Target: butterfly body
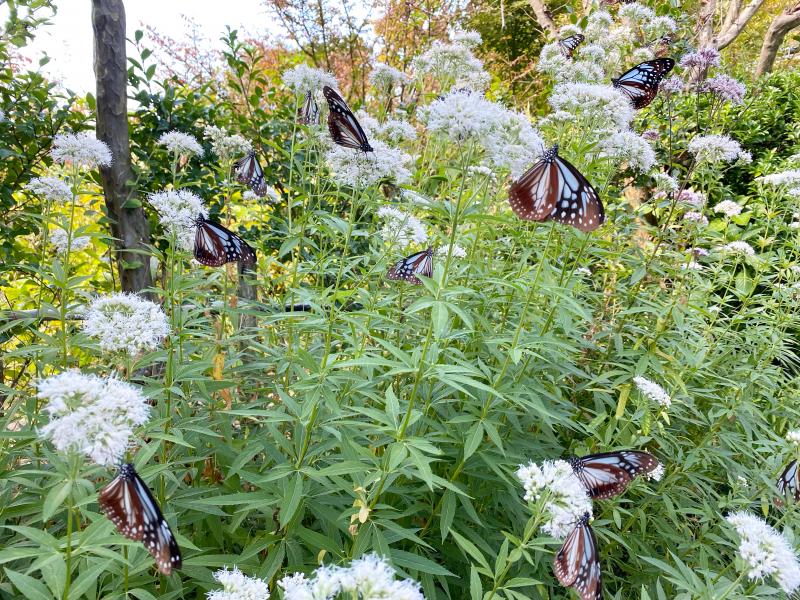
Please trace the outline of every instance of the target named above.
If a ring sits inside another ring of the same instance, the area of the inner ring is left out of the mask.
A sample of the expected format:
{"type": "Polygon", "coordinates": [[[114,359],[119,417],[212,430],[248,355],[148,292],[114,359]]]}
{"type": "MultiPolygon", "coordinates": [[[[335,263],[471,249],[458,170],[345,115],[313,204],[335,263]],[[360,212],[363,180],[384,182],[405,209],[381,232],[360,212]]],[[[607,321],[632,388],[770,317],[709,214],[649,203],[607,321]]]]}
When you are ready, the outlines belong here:
{"type": "Polygon", "coordinates": [[[373,150],[362,127],[342,97],[334,90],[328,86],[324,86],[323,92],[329,106],[329,111],[327,119],[329,131],[334,142],[341,146],[362,151],[366,153],[373,150]]]}
{"type": "Polygon", "coordinates": [[[574,34],[558,42],[559,48],[564,56],[568,58],[571,58],[576,48],[585,40],[585,36],[581,34],[574,34]]]}
{"type": "Polygon", "coordinates": [[[569,458],[568,461],[574,472],[586,489],[589,496],[594,499],[607,499],[615,496],[625,491],[630,483],[635,477],[654,471],[660,464],[658,460],[647,452],[631,450],[623,450],[569,458]]]}
{"type": "Polygon", "coordinates": [[[236,161],[233,166],[236,174],[237,180],[251,188],[257,195],[262,197],[267,194],[268,188],[264,174],[256,155],[255,151],[251,150],[246,156],[236,161]]]}
{"type": "Polygon", "coordinates": [[[416,275],[422,275],[427,277],[431,277],[433,272],[432,264],[433,252],[433,248],[429,248],[423,251],[415,253],[399,261],[387,271],[387,278],[391,280],[403,280],[416,285],[421,285],[421,281],[416,275]]]}
{"type": "Polygon", "coordinates": [[[298,108],[297,119],[298,123],[306,125],[316,125],[319,121],[319,107],[312,93],[309,89],[306,93],[303,104],[298,108]]]}
{"type": "Polygon", "coordinates": [[[229,262],[255,263],[256,259],[255,251],[239,236],[220,224],[205,218],[201,214],[197,220],[197,230],[195,235],[194,252],[194,258],[203,265],[217,267],[229,262]]]}
{"type": "Polygon", "coordinates": [[[619,78],[612,78],[612,85],[623,93],[631,102],[635,109],[639,109],[649,105],[655,97],[658,91],[658,87],[664,76],[674,68],[675,62],[672,58],[658,58],[643,62],[622,74],[619,78]]]}
{"type": "Polygon", "coordinates": [[[179,547],[156,501],[147,486],[137,473],[132,464],[122,464],[116,478],[99,492],[98,500],[101,510],[111,520],[118,532],[129,539],[142,542],[147,550],[154,558],[160,572],[168,576],[174,569],[181,569],[182,559],[179,547]]]}
{"type": "MultiPolygon", "coordinates": [[[[782,473],[777,482],[777,487],[782,496],[791,495],[796,502],[800,502],[800,487],[798,484],[798,461],[795,459],[789,463],[782,473]]],[[[778,500],[778,504],[782,504],[782,500],[778,500]]]]}
{"type": "Polygon", "coordinates": [[[509,189],[509,200],[512,209],[518,217],[525,220],[542,221],[553,220],[571,225],[585,232],[594,230],[605,221],[604,209],[596,191],[584,176],[570,163],[558,155],[558,144],[545,151],[539,160],[517,180],[512,183],[509,189]]]}
{"type": "Polygon", "coordinates": [[[561,585],[574,588],[579,594],[582,600],[602,600],[602,589],[601,572],[595,535],[589,523],[590,519],[589,513],[585,513],[567,537],[562,546],[554,558],[554,572],[561,585]]]}

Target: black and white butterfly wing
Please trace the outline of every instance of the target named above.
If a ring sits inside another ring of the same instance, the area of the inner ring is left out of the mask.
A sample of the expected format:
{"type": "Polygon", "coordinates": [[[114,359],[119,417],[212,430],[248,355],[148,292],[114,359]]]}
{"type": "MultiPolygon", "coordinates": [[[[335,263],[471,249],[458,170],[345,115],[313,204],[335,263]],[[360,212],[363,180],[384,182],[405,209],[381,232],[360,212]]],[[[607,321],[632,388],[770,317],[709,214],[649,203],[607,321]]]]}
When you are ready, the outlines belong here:
{"type": "Polygon", "coordinates": [[[538,221],[553,220],[571,225],[585,232],[596,230],[605,220],[604,209],[596,191],[584,176],[570,163],[558,155],[558,147],[556,145],[544,152],[540,160],[511,185],[509,189],[509,199],[512,210],[520,219],[538,221]]]}
{"type": "Polygon", "coordinates": [[[588,495],[594,499],[607,499],[624,492],[634,477],[654,471],[660,464],[658,460],[647,452],[631,450],[624,450],[611,452],[588,455],[584,457],[572,457],[569,461],[575,474],[587,490],[588,495]]]}
{"type": "Polygon", "coordinates": [[[575,49],[585,40],[585,36],[581,34],[574,34],[558,42],[559,48],[564,56],[571,58],[575,49]]]}
{"type": "Polygon", "coordinates": [[[664,76],[672,70],[675,64],[674,60],[670,58],[659,58],[652,60],[646,61],[637,65],[612,81],[613,86],[626,95],[636,109],[642,108],[650,104],[658,92],[658,87],[664,76]]]}
{"type": "Polygon", "coordinates": [[[800,486],[798,486],[798,460],[793,460],[786,467],[777,481],[777,486],[778,490],[782,496],[791,495],[794,499],[796,501],[800,502],[800,486]]]}
{"type": "Polygon", "coordinates": [[[585,514],[575,526],[554,558],[554,572],[560,583],[566,587],[573,587],[579,594],[582,600],[602,600],[602,589],[601,572],[595,535],[589,524],[589,515],[585,514]]]}
{"type": "Polygon", "coordinates": [[[330,133],[334,142],[341,146],[372,153],[372,149],[362,127],[346,103],[337,92],[328,86],[324,86],[323,92],[329,106],[329,111],[327,120],[330,133]]]}
{"type": "Polygon", "coordinates": [[[98,500],[101,510],[112,522],[119,533],[132,540],[142,542],[147,550],[154,558],[159,571],[166,575],[170,574],[172,570],[181,568],[182,560],[179,547],[156,501],[148,488],[131,464],[122,464],[116,478],[99,492],[98,500]]]}
{"type": "Polygon", "coordinates": [[[319,108],[312,92],[310,90],[306,92],[303,104],[299,107],[297,117],[298,122],[305,125],[316,125],[319,121],[319,108]]]}
{"type": "Polygon", "coordinates": [[[239,236],[220,224],[202,217],[198,217],[194,248],[194,258],[203,265],[217,267],[229,262],[255,263],[256,259],[255,251],[239,236]]]}
{"type": "Polygon", "coordinates": [[[423,251],[415,253],[399,261],[387,271],[387,278],[391,280],[403,280],[417,285],[421,285],[421,281],[416,275],[422,275],[428,277],[432,277],[433,269],[432,263],[433,253],[432,247],[423,251]]]}
{"type": "Polygon", "coordinates": [[[262,197],[266,195],[268,188],[264,174],[255,152],[251,150],[247,155],[234,163],[234,168],[237,180],[251,188],[257,195],[262,197]]]}

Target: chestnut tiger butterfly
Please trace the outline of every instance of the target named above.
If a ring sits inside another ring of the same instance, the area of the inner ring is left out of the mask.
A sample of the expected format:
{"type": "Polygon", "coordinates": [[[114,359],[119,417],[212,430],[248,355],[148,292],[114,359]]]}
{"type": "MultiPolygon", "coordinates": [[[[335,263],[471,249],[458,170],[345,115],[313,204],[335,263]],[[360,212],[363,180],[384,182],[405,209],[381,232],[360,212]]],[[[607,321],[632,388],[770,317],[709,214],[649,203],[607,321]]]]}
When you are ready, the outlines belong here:
{"type": "Polygon", "coordinates": [[[591,517],[587,511],[579,520],[554,558],[554,572],[561,585],[574,588],[583,600],[602,600],[601,568],[597,551],[597,542],[593,531],[589,523],[591,517]]]}
{"type": "Polygon", "coordinates": [[[422,275],[428,277],[432,277],[433,271],[432,263],[433,253],[433,249],[430,247],[425,250],[413,254],[400,260],[388,270],[387,278],[391,280],[403,280],[416,285],[421,285],[421,281],[416,275],[422,275]]]}
{"type": "Polygon", "coordinates": [[[250,264],[255,263],[256,259],[255,251],[239,236],[220,224],[205,218],[199,214],[196,224],[197,228],[194,245],[194,256],[198,262],[206,266],[218,267],[226,263],[239,261],[250,264]]]}
{"type": "Polygon", "coordinates": [[[268,188],[263,170],[257,158],[255,151],[251,150],[246,156],[236,161],[233,165],[237,180],[251,188],[254,193],[261,197],[265,197],[268,188]]]}
{"type": "Polygon", "coordinates": [[[316,125],[319,121],[319,108],[311,90],[306,92],[303,104],[298,108],[297,119],[300,124],[309,125],[316,125]]]}
{"type": "Polygon", "coordinates": [[[142,542],[150,554],[154,557],[158,570],[167,576],[175,569],[181,569],[182,559],[179,547],[155,499],[145,483],[136,472],[132,464],[122,464],[115,478],[99,492],[98,502],[103,513],[111,520],[118,532],[129,539],[142,542]]]}
{"type": "Polygon", "coordinates": [[[558,144],[545,151],[537,162],[517,180],[512,183],[509,189],[509,200],[513,211],[520,218],[525,220],[542,221],[553,220],[571,225],[585,232],[596,230],[605,220],[605,216],[603,206],[595,189],[573,165],[558,155],[558,144]]]}
{"type": "Polygon", "coordinates": [[[568,58],[571,58],[575,49],[585,40],[585,36],[581,34],[574,34],[558,42],[559,48],[563,55],[568,58]]]}
{"type": "MultiPolygon", "coordinates": [[[[800,502],[800,486],[798,486],[798,461],[795,459],[788,464],[777,481],[777,486],[778,490],[782,496],[790,495],[795,501],[800,502]]],[[[779,500],[777,502],[780,506],[783,502],[779,500]]]]}
{"type": "Polygon", "coordinates": [[[664,76],[672,70],[675,64],[674,60],[670,58],[659,58],[643,62],[627,71],[618,78],[612,78],[612,85],[626,95],[636,109],[642,108],[650,104],[658,92],[658,87],[664,76]]]}
{"type": "Polygon", "coordinates": [[[328,127],[333,140],[337,145],[366,152],[372,152],[373,150],[360,124],[341,96],[329,86],[324,86],[323,92],[329,106],[329,111],[327,119],[328,127]]]}
{"type": "Polygon", "coordinates": [[[660,462],[653,456],[647,452],[632,450],[623,450],[589,455],[582,457],[570,457],[568,461],[575,474],[584,486],[589,496],[594,499],[607,499],[615,496],[625,491],[632,480],[639,475],[650,473],[660,466],[660,462]]]}

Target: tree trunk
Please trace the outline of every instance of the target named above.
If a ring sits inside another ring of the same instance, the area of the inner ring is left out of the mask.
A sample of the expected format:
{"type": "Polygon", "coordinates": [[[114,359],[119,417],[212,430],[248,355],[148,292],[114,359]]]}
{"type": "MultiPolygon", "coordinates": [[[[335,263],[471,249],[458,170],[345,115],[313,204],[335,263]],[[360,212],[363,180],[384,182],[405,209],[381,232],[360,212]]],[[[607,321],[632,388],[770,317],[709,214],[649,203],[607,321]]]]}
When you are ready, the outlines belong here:
{"type": "Polygon", "coordinates": [[[122,0],[92,0],[92,19],[94,34],[94,67],[96,79],[97,137],[110,147],[113,157],[112,165],[100,169],[107,210],[112,232],[118,252],[117,259],[122,291],[138,292],[153,285],[147,256],[144,252],[149,241],[149,226],[142,206],[126,207],[135,198],[134,177],[131,165],[127,113],[127,73],[125,12],[122,0]]]}
{"type": "Polygon", "coordinates": [[[555,36],[558,31],[550,11],[548,10],[544,0],[529,0],[529,3],[534,13],[535,19],[545,32],[555,36]]]}
{"type": "Polygon", "coordinates": [[[771,71],[773,67],[778,51],[786,36],[791,30],[800,26],[800,1],[793,6],[790,6],[774,19],[767,31],[761,50],[760,55],[755,72],[755,76],[760,76],[771,71]]]}

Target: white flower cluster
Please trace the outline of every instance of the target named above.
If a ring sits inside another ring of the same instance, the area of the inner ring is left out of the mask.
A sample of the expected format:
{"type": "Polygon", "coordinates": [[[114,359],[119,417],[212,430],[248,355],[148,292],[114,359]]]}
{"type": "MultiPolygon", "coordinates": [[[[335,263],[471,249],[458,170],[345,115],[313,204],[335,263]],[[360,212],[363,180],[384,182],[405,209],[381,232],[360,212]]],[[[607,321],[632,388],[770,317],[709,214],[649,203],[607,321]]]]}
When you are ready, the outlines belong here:
{"type": "Polygon", "coordinates": [[[795,196],[800,195],[800,169],[792,169],[781,172],[762,176],[755,179],[764,185],[777,186],[786,186],[786,193],[791,196],[795,196]]]}
{"type": "Polygon", "coordinates": [[[73,237],[70,245],[68,233],[64,228],[56,228],[50,235],[50,241],[60,255],[68,251],[68,246],[70,251],[80,251],[90,246],[91,238],[87,236],[83,236],[73,237]]]}
{"type": "Polygon", "coordinates": [[[649,143],[641,136],[630,130],[624,130],[607,136],[600,144],[600,157],[611,159],[618,162],[625,162],[631,170],[641,173],[649,171],[656,163],[655,152],[649,143]]]}
{"type": "Polygon", "coordinates": [[[480,91],[485,89],[490,80],[490,76],[485,72],[482,61],[476,57],[468,46],[460,42],[447,42],[435,41],[428,50],[413,60],[412,66],[418,78],[425,75],[430,75],[438,81],[452,83],[455,88],[480,91]]]}
{"type": "Polygon", "coordinates": [[[665,194],[674,192],[678,190],[678,183],[675,178],[665,173],[658,172],[651,174],[656,190],[665,194]]]}
{"type": "Polygon", "coordinates": [[[707,200],[704,193],[689,189],[685,189],[680,192],[677,199],[680,202],[698,209],[702,209],[706,205],[707,200]]]}
{"type": "Polygon", "coordinates": [[[787,432],[786,436],[786,440],[795,445],[800,447],[800,429],[794,429],[796,430],[791,430],[787,432]]]}
{"type": "Polygon", "coordinates": [[[597,84],[604,80],[605,74],[602,65],[607,57],[606,50],[598,44],[585,44],[578,47],[575,54],[575,59],[568,58],[564,55],[558,42],[543,45],[537,65],[537,69],[553,78],[558,83],[568,82],[597,84]]]}
{"type": "Polygon", "coordinates": [[[374,152],[368,153],[336,145],[327,152],[326,158],[334,179],[337,183],[358,188],[364,188],[385,179],[389,179],[396,183],[406,183],[411,177],[411,173],[407,167],[411,160],[409,155],[397,148],[393,148],[379,140],[371,140],[374,152]]]}
{"type": "Polygon", "coordinates": [[[455,28],[449,37],[453,42],[463,44],[469,48],[474,49],[482,43],[482,38],[479,32],[472,30],[466,30],[459,28],[455,28]]]}
{"type": "Polygon", "coordinates": [[[205,127],[204,132],[205,137],[211,140],[212,150],[216,156],[223,160],[230,160],[237,159],[248,153],[252,147],[249,141],[239,134],[230,134],[218,127],[209,125],[205,127]]]}
{"type": "Polygon", "coordinates": [[[403,141],[410,141],[416,139],[417,133],[412,124],[407,121],[399,119],[388,118],[382,123],[364,110],[360,108],[355,114],[365,133],[370,139],[374,138],[378,138],[386,142],[391,145],[396,145],[403,141]]]}
{"type": "Polygon", "coordinates": [[[497,121],[492,135],[487,136],[481,140],[486,153],[489,164],[495,167],[508,169],[514,178],[519,176],[544,152],[544,141],[525,115],[498,105],[497,121]]]}
{"type": "Polygon", "coordinates": [[[576,522],[586,513],[592,514],[592,504],[584,486],[575,475],[572,468],[568,462],[561,460],[551,461],[547,460],[540,466],[532,462],[519,468],[516,473],[525,490],[524,499],[529,502],[535,502],[544,497],[545,502],[543,507],[550,517],[541,527],[544,532],[556,538],[565,538],[573,528],[576,522]]]}
{"type": "Polygon", "coordinates": [[[150,407],[138,388],[113,378],[104,379],[72,370],[39,381],[37,396],[48,403],[43,407],[50,417],[50,422],[40,429],[40,434],[51,441],[60,452],[75,451],[83,453],[98,465],[111,466],[119,461],[128,447],[134,428],[143,424],[148,420],[150,407]]]}
{"type": "Polygon", "coordinates": [[[745,511],[740,511],[727,516],[726,520],[733,526],[740,538],[738,551],[741,559],[746,565],[748,577],[752,580],[762,580],[772,575],[786,594],[792,594],[800,585],[800,564],[791,545],[784,535],[777,531],[760,518],[745,511]]]}
{"type": "Polygon", "coordinates": [[[54,137],[51,153],[54,161],[64,164],[73,164],[77,166],[90,169],[100,166],[109,166],[112,161],[112,154],[107,144],[97,139],[88,132],[84,132],[76,134],[59,134],[54,137]]]}
{"type": "Polygon", "coordinates": [[[407,74],[400,70],[383,63],[375,63],[370,73],[369,80],[375,88],[383,92],[392,92],[398,86],[409,83],[411,79],[407,74]]]}
{"type": "Polygon", "coordinates": [[[723,200],[714,207],[715,212],[724,214],[728,218],[739,215],[742,211],[742,207],[737,203],[731,200],[723,200]]]}
{"type": "Polygon", "coordinates": [[[692,139],[687,148],[689,152],[693,154],[698,163],[707,163],[711,164],[723,162],[732,162],[737,160],[748,163],[751,159],[747,153],[743,151],[739,143],[728,136],[722,135],[708,135],[706,136],[699,136],[692,139]]]}
{"type": "MultiPolygon", "coordinates": [[[[451,255],[454,258],[466,258],[467,254],[466,250],[461,246],[457,244],[453,244],[451,255]]],[[[446,258],[447,254],[448,254],[449,244],[445,244],[437,249],[436,254],[437,256],[446,258]]]]}
{"type": "Polygon", "coordinates": [[[51,202],[65,202],[72,199],[72,191],[67,183],[59,178],[51,177],[37,177],[31,179],[25,186],[30,192],[43,198],[51,202]]]}
{"type": "Polygon", "coordinates": [[[578,83],[562,83],[555,86],[549,102],[555,113],[566,113],[569,120],[575,121],[577,125],[591,125],[591,129],[600,137],[623,130],[628,130],[634,115],[634,110],[631,104],[622,92],[609,85],[605,85],[578,83]]]}
{"type": "Polygon", "coordinates": [[[502,111],[500,105],[489,101],[479,94],[464,90],[456,90],[443,97],[435,100],[420,110],[421,120],[426,123],[428,130],[446,137],[453,141],[463,141],[469,138],[483,138],[498,127],[502,111]]]}
{"type": "Polygon", "coordinates": [[[222,586],[222,590],[213,590],[207,593],[207,600],[268,600],[270,597],[268,582],[262,579],[244,575],[235,565],[232,570],[225,569],[214,572],[214,577],[222,586]]]}
{"type": "Polygon", "coordinates": [[[733,241],[721,247],[721,250],[726,253],[739,255],[747,257],[751,257],[755,255],[755,251],[751,245],[744,241],[733,241]]]}
{"type": "Polygon", "coordinates": [[[155,349],[169,333],[169,325],[165,314],[159,306],[134,294],[116,293],[106,296],[101,296],[92,301],[85,315],[83,323],[83,330],[88,336],[97,339],[102,350],[108,352],[123,352],[134,357],[141,352],[155,349]]]}
{"type": "Polygon", "coordinates": [[[163,146],[169,151],[177,155],[189,155],[193,154],[198,156],[202,156],[204,152],[202,147],[194,136],[178,131],[170,131],[162,134],[159,138],[158,143],[163,146]]]}
{"type": "Polygon", "coordinates": [[[317,68],[311,68],[304,64],[300,64],[283,72],[282,76],[283,84],[290,88],[298,95],[305,95],[309,90],[313,93],[321,89],[326,85],[335,89],[339,87],[334,75],[317,68]]]}
{"type": "Polygon", "coordinates": [[[378,209],[377,215],[385,221],[384,225],[381,231],[381,235],[386,242],[399,244],[404,247],[412,243],[423,244],[427,241],[428,237],[425,227],[420,220],[408,213],[406,213],[390,206],[383,206],[378,209]]]}
{"type": "Polygon", "coordinates": [[[633,378],[634,383],[641,393],[650,400],[666,408],[671,407],[672,399],[662,386],[642,376],[637,376],[633,378]]]}
{"type": "Polygon", "coordinates": [[[701,226],[707,226],[709,223],[708,219],[701,213],[697,211],[687,211],[683,216],[683,220],[693,223],[695,223],[701,226]]]}
{"type": "Polygon", "coordinates": [[[208,213],[201,199],[193,193],[186,189],[175,190],[171,189],[149,194],[148,202],[157,211],[161,225],[170,233],[174,235],[179,246],[185,250],[191,250],[193,246],[197,220],[199,216],[207,217],[208,213]]]}
{"type": "Polygon", "coordinates": [[[479,175],[485,177],[491,181],[492,183],[496,183],[497,179],[497,176],[494,171],[490,168],[484,165],[472,165],[467,168],[467,171],[470,175],[475,176],[479,175]]]}
{"type": "Polygon", "coordinates": [[[282,588],[284,600],[330,600],[343,593],[348,598],[362,598],[366,600],[424,600],[419,584],[411,579],[401,580],[396,579],[396,571],[383,559],[374,554],[369,554],[353,561],[349,567],[325,566],[318,568],[310,579],[299,573],[284,577],[277,584],[282,588]]]}

